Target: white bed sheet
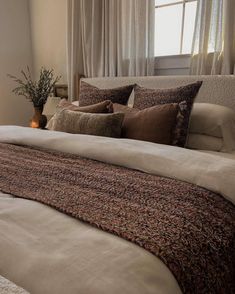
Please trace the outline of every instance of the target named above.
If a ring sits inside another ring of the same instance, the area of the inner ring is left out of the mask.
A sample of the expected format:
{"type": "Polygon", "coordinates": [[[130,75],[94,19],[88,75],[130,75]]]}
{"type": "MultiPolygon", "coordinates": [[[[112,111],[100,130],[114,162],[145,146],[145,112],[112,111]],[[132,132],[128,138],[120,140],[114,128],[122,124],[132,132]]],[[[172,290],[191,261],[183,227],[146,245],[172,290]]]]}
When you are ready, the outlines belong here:
{"type": "Polygon", "coordinates": [[[169,270],[159,259],[140,247],[132,243],[79,221],[37,202],[23,199],[15,198],[10,195],[0,194],[0,274],[33,294],[118,294],[122,293],[129,294],[177,294],[181,292],[175,279],[169,270]]]}

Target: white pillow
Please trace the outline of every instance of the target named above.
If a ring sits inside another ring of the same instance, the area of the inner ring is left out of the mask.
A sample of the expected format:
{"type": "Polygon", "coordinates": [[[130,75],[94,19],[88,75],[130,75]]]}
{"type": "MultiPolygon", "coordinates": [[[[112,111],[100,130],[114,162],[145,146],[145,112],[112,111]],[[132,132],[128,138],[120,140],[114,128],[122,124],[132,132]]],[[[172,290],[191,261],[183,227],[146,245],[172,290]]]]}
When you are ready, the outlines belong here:
{"type": "Polygon", "coordinates": [[[76,106],[79,106],[79,101],[73,101],[72,104],[76,106]]]}
{"type": "Polygon", "coordinates": [[[215,151],[222,151],[223,149],[223,140],[224,139],[211,136],[209,136],[201,134],[196,134],[190,133],[188,136],[187,140],[186,147],[190,149],[204,150],[215,151]]]}
{"type": "Polygon", "coordinates": [[[221,150],[227,152],[235,150],[235,111],[227,107],[219,105],[204,103],[195,103],[192,110],[191,115],[189,127],[189,133],[205,135],[220,138],[223,140],[223,145],[221,150]]]}
{"type": "Polygon", "coordinates": [[[46,115],[48,121],[50,120],[55,113],[56,112],[56,108],[59,103],[61,100],[61,98],[59,97],[48,97],[47,101],[44,106],[43,113],[45,115],[46,115]]]}

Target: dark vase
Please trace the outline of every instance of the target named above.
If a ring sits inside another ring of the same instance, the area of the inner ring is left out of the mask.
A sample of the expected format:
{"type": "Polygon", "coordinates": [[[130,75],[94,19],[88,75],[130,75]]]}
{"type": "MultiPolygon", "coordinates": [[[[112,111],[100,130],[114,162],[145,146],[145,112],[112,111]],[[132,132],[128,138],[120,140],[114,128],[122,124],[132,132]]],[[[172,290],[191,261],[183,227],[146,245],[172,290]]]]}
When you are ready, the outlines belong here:
{"type": "Polygon", "coordinates": [[[33,128],[38,128],[45,129],[47,122],[47,118],[46,116],[42,114],[43,110],[43,106],[38,106],[40,107],[34,107],[34,115],[30,122],[30,126],[33,128]]]}

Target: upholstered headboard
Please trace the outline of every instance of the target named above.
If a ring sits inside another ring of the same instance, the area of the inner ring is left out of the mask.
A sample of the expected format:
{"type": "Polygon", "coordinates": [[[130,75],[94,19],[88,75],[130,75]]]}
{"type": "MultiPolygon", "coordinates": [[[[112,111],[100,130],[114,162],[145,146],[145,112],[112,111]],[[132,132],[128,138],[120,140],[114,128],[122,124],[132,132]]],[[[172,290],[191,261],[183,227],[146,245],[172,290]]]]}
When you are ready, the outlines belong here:
{"type": "MultiPolygon", "coordinates": [[[[235,110],[235,75],[228,75],[226,76],[163,76],[141,77],[126,77],[104,78],[89,78],[81,79],[86,82],[100,88],[111,88],[131,84],[137,83],[141,86],[152,88],[168,88],[175,87],[192,83],[199,80],[203,80],[203,84],[196,98],[196,102],[204,102],[222,105],[227,106],[235,110]]],[[[133,100],[133,94],[131,99],[133,100]]]]}

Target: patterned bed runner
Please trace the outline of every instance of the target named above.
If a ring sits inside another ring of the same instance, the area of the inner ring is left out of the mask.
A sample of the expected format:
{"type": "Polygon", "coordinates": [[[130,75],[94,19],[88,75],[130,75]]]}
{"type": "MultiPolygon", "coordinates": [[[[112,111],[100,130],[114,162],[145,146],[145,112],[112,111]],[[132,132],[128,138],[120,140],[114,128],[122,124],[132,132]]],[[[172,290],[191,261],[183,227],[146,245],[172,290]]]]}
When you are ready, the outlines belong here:
{"type": "Polygon", "coordinates": [[[112,233],[135,243],[149,251],[161,259],[168,267],[177,279],[183,293],[235,293],[235,207],[219,195],[194,185],[180,181],[152,175],[71,155],[62,153],[4,144],[0,144],[0,191],[24,198],[38,201],[108,232],[112,233]]]}
{"type": "Polygon", "coordinates": [[[1,276],[0,277],[0,293],[3,294],[29,294],[29,292],[28,292],[22,288],[19,287],[10,281],[5,278],[1,276]]]}

